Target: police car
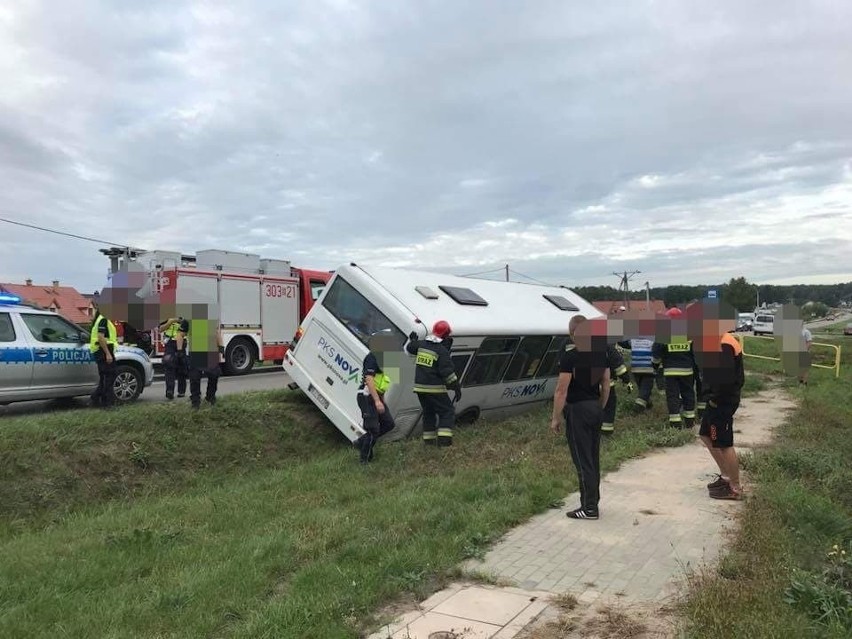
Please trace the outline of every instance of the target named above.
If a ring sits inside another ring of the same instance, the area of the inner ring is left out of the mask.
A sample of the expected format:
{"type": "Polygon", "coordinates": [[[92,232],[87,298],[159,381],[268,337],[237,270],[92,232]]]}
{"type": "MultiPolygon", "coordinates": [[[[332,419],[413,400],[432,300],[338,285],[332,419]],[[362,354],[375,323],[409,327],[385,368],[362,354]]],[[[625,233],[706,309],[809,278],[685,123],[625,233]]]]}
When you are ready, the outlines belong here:
{"type": "MultiPolygon", "coordinates": [[[[66,398],[91,394],[98,384],[97,366],[89,350],[89,334],[55,313],[22,305],[19,297],[0,294],[0,405],[21,401],[66,398]]],[[[153,380],[153,367],[146,353],[137,347],[120,345],[115,350],[117,377],[113,388],[117,402],[134,401],[153,380]]]]}

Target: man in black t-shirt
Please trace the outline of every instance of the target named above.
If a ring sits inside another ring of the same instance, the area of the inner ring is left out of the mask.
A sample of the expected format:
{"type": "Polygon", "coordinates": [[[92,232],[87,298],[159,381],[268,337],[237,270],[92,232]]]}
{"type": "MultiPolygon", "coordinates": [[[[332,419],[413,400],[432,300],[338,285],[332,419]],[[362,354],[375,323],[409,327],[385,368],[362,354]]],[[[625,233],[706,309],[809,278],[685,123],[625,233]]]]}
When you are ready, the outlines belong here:
{"type": "Polygon", "coordinates": [[[581,502],[580,507],[567,513],[568,518],[579,519],[599,519],[600,444],[603,409],[608,400],[610,391],[610,370],[607,361],[605,335],[594,338],[584,315],[573,317],[569,325],[570,339],[560,358],[560,372],[555,392],[551,429],[556,435],[560,432],[562,416],[566,419],[566,435],[573,462],[578,472],[581,502]]]}

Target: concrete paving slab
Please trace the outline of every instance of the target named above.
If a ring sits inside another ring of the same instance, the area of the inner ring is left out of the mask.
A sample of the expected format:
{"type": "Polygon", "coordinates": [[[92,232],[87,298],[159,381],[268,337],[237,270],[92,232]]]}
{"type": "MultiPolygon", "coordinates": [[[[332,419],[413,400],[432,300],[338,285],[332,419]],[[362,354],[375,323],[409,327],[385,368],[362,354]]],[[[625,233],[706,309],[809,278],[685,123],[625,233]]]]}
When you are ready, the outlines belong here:
{"type": "Polygon", "coordinates": [[[506,625],[521,612],[530,605],[530,597],[506,592],[499,590],[474,586],[459,591],[435,608],[434,612],[488,623],[501,626],[506,625]]]}
{"type": "Polygon", "coordinates": [[[432,639],[431,635],[441,632],[447,633],[456,639],[490,639],[501,630],[501,626],[439,614],[435,612],[428,612],[412,622],[405,628],[393,635],[392,639],[432,639]]]}

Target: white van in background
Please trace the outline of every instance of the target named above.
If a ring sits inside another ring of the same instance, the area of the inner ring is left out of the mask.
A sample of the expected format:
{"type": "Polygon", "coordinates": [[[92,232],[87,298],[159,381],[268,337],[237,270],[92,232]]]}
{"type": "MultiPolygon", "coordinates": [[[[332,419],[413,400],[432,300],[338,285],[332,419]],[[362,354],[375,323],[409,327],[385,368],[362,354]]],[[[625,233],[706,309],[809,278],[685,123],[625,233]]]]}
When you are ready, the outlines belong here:
{"type": "Polygon", "coordinates": [[[752,329],[754,335],[774,335],[774,317],[772,314],[762,313],[757,313],[754,318],[752,329]]]}
{"type": "Polygon", "coordinates": [[[603,316],[594,306],[566,288],[466,278],[437,273],[396,269],[363,267],[353,264],[339,268],[301,325],[283,363],[285,371],[349,440],[354,441],[364,433],[356,397],[370,336],[380,332],[395,337],[399,351],[385,356],[384,372],[393,380],[385,399],[398,427],[387,436],[397,440],[420,432],[421,407],[413,389],[415,360],[402,349],[411,331],[424,338],[435,321],[443,319],[451,323],[453,341],[451,353],[464,395],[455,410],[459,421],[473,420],[482,415],[497,418],[519,413],[552,398],[558,373],[559,355],[564,348],[570,319],[580,313],[591,319],[603,316]]]}

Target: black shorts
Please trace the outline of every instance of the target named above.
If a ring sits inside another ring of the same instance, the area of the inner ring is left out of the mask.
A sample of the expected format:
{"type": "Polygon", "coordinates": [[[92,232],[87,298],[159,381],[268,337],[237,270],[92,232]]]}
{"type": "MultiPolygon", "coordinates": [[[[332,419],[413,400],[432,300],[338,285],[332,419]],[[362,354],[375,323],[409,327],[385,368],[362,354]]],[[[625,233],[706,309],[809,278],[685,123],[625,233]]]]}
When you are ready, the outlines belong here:
{"type": "Polygon", "coordinates": [[[699,435],[710,438],[713,448],[728,448],[733,446],[733,417],[738,407],[738,403],[712,406],[708,403],[702,417],[699,435]]]}

